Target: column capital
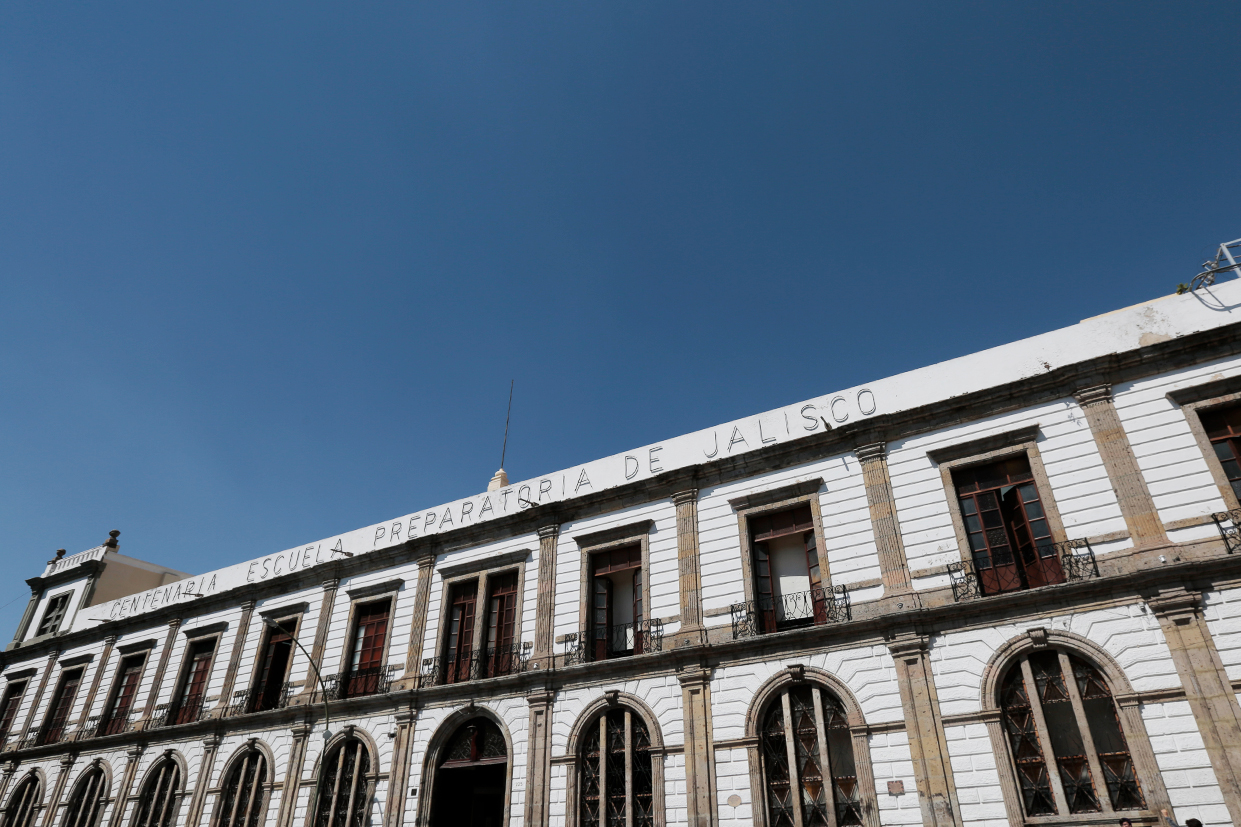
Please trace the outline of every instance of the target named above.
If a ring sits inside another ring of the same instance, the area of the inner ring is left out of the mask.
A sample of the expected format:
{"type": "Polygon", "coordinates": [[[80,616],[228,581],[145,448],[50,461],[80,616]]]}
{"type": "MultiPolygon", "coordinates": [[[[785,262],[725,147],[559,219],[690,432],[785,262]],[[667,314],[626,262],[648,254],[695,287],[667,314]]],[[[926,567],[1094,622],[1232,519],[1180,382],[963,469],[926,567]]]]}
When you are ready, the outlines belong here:
{"type": "Polygon", "coordinates": [[[168,620],[167,624],[170,629],[174,631],[180,627],[183,623],[184,619],[180,617],[175,617],[168,620]]]}
{"type": "Polygon", "coordinates": [[[243,611],[251,611],[257,606],[257,601],[253,599],[249,599],[241,603],[240,606],[243,611]]]}
{"type": "Polygon", "coordinates": [[[202,742],[204,747],[208,750],[216,750],[222,742],[222,739],[220,735],[213,733],[203,737],[202,742]]]}
{"type": "Polygon", "coordinates": [[[675,505],[679,506],[686,503],[697,502],[699,490],[695,487],[677,492],[672,495],[672,499],[675,505]]]}
{"type": "Polygon", "coordinates": [[[553,539],[557,538],[560,532],[560,524],[551,524],[538,528],[537,532],[540,539],[553,539]]]}
{"type": "Polygon", "coordinates": [[[1109,384],[1100,384],[1075,391],[1074,396],[1080,407],[1094,404],[1112,401],[1112,386],[1109,384]]]}
{"type": "Polygon", "coordinates": [[[340,584],[340,578],[334,576],[324,579],[321,584],[324,589],[334,590],[338,588],[340,584]]]}
{"type": "Polygon", "coordinates": [[[136,762],[146,750],[146,745],[141,743],[133,746],[126,750],[126,754],[129,761],[136,762]]]}
{"type": "Polygon", "coordinates": [[[679,682],[683,687],[689,685],[700,685],[709,683],[711,678],[711,669],[700,666],[688,666],[682,668],[677,671],[677,678],[679,682]]]}
{"type": "Polygon", "coordinates": [[[1181,617],[1189,617],[1198,613],[1201,606],[1201,593],[1182,587],[1178,589],[1161,591],[1158,595],[1147,599],[1147,604],[1158,617],[1176,618],[1181,617]]]}
{"type": "Polygon", "coordinates": [[[429,553],[418,558],[416,562],[417,567],[421,570],[425,570],[433,568],[437,558],[436,553],[429,553]]]}
{"type": "Polygon", "coordinates": [[[541,706],[547,706],[553,703],[555,692],[548,689],[536,690],[527,693],[526,698],[528,705],[532,707],[541,706]]]}
{"type": "Polygon", "coordinates": [[[916,655],[922,656],[929,653],[930,640],[928,635],[917,632],[901,632],[887,640],[887,646],[893,657],[916,655]]]}
{"type": "Polygon", "coordinates": [[[75,751],[70,751],[61,757],[58,763],[62,769],[66,769],[72,765],[78,758],[78,753],[75,751]]]}
{"type": "Polygon", "coordinates": [[[854,451],[855,455],[860,462],[867,463],[877,461],[882,461],[886,459],[886,442],[882,441],[879,441],[855,447],[854,451]]]}
{"type": "Polygon", "coordinates": [[[120,637],[116,634],[110,634],[104,638],[104,642],[106,646],[114,646],[120,637]]]}

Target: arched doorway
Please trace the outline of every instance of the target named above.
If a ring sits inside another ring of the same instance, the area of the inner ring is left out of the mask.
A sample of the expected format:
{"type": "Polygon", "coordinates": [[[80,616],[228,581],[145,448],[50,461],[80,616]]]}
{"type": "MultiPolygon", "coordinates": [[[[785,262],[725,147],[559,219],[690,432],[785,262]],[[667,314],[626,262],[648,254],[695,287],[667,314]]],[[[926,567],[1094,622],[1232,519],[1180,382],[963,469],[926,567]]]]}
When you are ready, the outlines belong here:
{"type": "Polygon", "coordinates": [[[506,741],[498,726],[487,718],[477,717],[465,722],[454,732],[441,754],[442,758],[435,770],[430,827],[500,827],[504,824],[508,755],[506,741]]]}

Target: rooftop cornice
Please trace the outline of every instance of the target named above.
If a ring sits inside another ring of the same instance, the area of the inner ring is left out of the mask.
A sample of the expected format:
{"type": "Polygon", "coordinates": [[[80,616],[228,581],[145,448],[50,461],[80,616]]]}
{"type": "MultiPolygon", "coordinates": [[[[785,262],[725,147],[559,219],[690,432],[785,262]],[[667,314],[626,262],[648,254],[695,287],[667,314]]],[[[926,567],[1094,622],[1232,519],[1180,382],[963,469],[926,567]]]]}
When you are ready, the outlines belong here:
{"type": "Polygon", "coordinates": [[[796,439],[674,470],[593,493],[530,508],[483,522],[415,539],[346,559],[338,559],[256,583],[250,583],[188,602],[164,606],[118,620],[113,620],[8,650],[10,663],[34,658],[54,647],[63,649],[87,644],[106,635],[159,625],[171,617],[216,612],[250,599],[261,599],[319,585],[330,568],[343,580],[440,553],[446,548],[467,548],[526,533],[535,534],[543,525],[566,523],[631,506],[671,497],[689,487],[701,489],[801,463],[852,451],[860,434],[870,440],[876,433],[889,442],[1058,399],[1071,399],[1078,389],[1106,383],[1116,384],[1241,353],[1241,321],[1049,370],[1036,376],[1023,377],[946,400],[889,414],[880,414],[796,439]]]}

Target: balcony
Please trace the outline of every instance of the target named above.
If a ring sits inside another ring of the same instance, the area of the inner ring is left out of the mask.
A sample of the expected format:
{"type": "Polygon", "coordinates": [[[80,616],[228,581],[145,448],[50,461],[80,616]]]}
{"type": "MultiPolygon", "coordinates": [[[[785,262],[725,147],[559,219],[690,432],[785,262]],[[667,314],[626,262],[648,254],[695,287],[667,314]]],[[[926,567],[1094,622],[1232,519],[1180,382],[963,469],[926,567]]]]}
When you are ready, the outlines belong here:
{"type": "Polygon", "coordinates": [[[1241,509],[1233,509],[1233,510],[1212,514],[1212,518],[1223,539],[1227,553],[1232,554],[1241,549],[1241,509]],[[1227,521],[1230,525],[1224,526],[1227,521]]]}
{"type": "Polygon", "coordinates": [[[565,666],[653,653],[662,651],[663,633],[663,621],[654,619],[636,623],[611,625],[588,630],[580,635],[570,634],[565,637],[565,666]]]}
{"type": "Polygon", "coordinates": [[[328,676],[324,681],[329,701],[388,693],[397,666],[391,665],[346,672],[328,676]]]}
{"type": "Polygon", "coordinates": [[[423,660],[420,684],[423,688],[521,673],[528,669],[531,645],[516,644],[511,646],[480,650],[463,657],[438,657],[423,660]]]}
{"type": "Polygon", "coordinates": [[[772,597],[766,597],[731,605],[730,610],[734,639],[846,621],[851,617],[850,597],[846,585],[811,589],[806,591],[772,597]]]}
{"type": "MultiPolygon", "coordinates": [[[[1058,562],[1063,578],[1054,582],[1074,582],[1094,579],[1100,576],[1094,552],[1087,539],[1077,539],[1058,543],[1046,543],[1038,545],[1038,556],[1042,571],[1046,572],[1048,562],[1058,562]]],[[[996,594],[1038,588],[1045,584],[1031,585],[1020,572],[1008,588],[984,590],[984,581],[971,561],[949,563],[947,567],[955,601],[959,602],[996,594]]]]}

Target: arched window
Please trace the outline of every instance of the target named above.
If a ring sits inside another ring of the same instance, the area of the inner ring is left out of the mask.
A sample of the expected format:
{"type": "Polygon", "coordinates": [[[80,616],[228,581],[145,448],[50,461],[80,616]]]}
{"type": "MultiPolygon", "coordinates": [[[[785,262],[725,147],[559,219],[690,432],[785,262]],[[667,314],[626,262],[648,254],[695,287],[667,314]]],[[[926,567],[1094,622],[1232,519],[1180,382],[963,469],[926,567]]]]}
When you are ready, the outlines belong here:
{"type": "Polygon", "coordinates": [[[32,772],[25,777],[10,796],[8,805],[5,811],[4,827],[32,827],[41,803],[42,791],[42,784],[38,776],[32,772]]]}
{"type": "Polygon", "coordinates": [[[765,794],[768,827],[826,827],[832,822],[828,815],[834,812],[836,825],[862,825],[862,806],[851,736],[844,707],[831,692],[810,682],[789,685],[770,701],[761,718],[759,750],[765,794]]]}
{"type": "Polygon", "coordinates": [[[650,827],[654,826],[651,741],[646,727],[638,714],[625,707],[616,707],[608,711],[587,727],[583,737],[579,765],[580,827],[650,827]]]}
{"type": "Polygon", "coordinates": [[[257,827],[262,823],[266,804],[265,789],[268,772],[266,756],[252,745],[231,766],[223,783],[216,823],[216,827],[257,827]]]}
{"type": "Polygon", "coordinates": [[[346,738],[334,747],[325,757],[321,771],[315,811],[314,827],[364,827],[372,793],[368,776],[371,770],[371,757],[368,749],[361,739],[352,736],[346,738]]]}
{"type": "Polygon", "coordinates": [[[107,798],[107,779],[105,771],[96,764],[82,774],[71,793],[62,827],[96,827],[107,798]]]}
{"type": "Polygon", "coordinates": [[[457,728],[445,746],[435,772],[430,821],[431,827],[454,827],[459,824],[496,825],[503,824],[507,781],[508,749],[506,739],[498,726],[488,718],[479,716],[466,721],[457,728]]]}
{"type": "Polygon", "coordinates": [[[1021,657],[1006,673],[999,689],[1002,722],[1018,784],[1022,805],[1026,817],[1100,812],[1141,811],[1146,805],[1109,685],[1098,670],[1077,655],[1054,649],[1043,649],[1021,657]]]}
{"type": "Polygon", "coordinates": [[[179,764],[171,757],[166,757],[160,759],[150,772],[140,794],[133,827],[170,827],[176,820],[180,796],[179,791],[181,777],[179,764]]]}

